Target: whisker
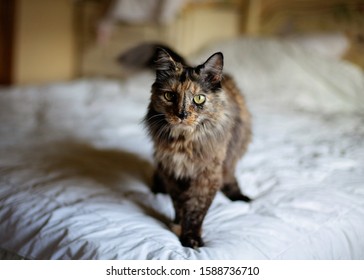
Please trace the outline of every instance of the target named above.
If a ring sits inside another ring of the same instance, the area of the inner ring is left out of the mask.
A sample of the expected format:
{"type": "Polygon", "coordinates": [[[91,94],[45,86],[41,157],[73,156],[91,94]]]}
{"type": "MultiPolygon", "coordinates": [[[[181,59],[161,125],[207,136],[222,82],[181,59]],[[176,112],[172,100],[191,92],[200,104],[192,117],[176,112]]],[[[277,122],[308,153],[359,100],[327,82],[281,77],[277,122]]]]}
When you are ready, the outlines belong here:
{"type": "Polygon", "coordinates": [[[162,116],[164,116],[164,114],[160,113],[161,114],[157,114],[152,116],[145,120],[150,121],[154,118],[158,118],[162,116]]]}

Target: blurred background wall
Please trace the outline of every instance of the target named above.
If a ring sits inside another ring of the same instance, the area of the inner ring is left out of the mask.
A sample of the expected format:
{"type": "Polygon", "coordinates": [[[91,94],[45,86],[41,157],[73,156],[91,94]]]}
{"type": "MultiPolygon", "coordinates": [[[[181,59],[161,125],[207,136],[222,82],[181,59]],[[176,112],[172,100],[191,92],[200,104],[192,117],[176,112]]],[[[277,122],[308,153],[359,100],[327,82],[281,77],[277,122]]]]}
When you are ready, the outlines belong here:
{"type": "Polygon", "coordinates": [[[21,84],[56,81],[73,78],[75,75],[75,42],[73,5],[73,1],[65,0],[57,0],[53,1],[45,0],[1,0],[1,27],[2,31],[1,42],[2,47],[1,58],[2,61],[8,60],[9,63],[4,71],[8,77],[0,79],[5,83],[21,84]],[[6,25],[3,21],[7,21],[6,25]]]}
{"type": "Polygon", "coordinates": [[[123,74],[114,59],[123,51],[143,41],[156,41],[166,43],[184,55],[190,55],[213,41],[226,40],[241,36],[271,36],[284,37],[296,34],[331,33],[335,32],[347,37],[350,46],[345,54],[345,58],[364,67],[364,0],[51,0],[0,0],[0,83],[4,85],[38,83],[67,80],[82,76],[119,76],[123,74]]]}

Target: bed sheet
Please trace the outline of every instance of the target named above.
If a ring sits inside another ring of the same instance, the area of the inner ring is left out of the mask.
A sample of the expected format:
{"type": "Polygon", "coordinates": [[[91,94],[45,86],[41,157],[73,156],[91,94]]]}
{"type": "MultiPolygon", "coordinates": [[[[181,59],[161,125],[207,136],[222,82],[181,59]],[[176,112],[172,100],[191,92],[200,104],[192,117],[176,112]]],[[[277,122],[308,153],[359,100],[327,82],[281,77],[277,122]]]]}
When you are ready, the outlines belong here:
{"type": "Polygon", "coordinates": [[[236,172],[239,183],[246,194],[255,199],[252,203],[232,202],[219,193],[209,211],[203,225],[204,248],[194,249],[182,247],[177,237],[167,228],[174,214],[170,198],[164,194],[153,194],[148,187],[153,170],[152,145],[141,122],[146,111],[153,74],[145,72],[123,81],[108,79],[83,79],[71,82],[36,86],[17,87],[0,90],[0,247],[30,259],[364,259],[364,113],[364,81],[363,72],[351,64],[319,54],[292,41],[253,39],[247,38],[213,45],[193,58],[200,63],[214,51],[224,51],[226,70],[234,76],[246,96],[253,118],[253,141],[246,156],[239,162],[236,172]]]}

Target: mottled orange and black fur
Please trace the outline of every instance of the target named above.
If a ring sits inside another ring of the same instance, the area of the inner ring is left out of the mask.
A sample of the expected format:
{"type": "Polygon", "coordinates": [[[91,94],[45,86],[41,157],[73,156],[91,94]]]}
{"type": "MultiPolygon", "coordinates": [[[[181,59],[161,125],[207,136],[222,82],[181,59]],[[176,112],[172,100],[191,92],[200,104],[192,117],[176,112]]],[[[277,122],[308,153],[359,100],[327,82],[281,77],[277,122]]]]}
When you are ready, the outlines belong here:
{"type": "Polygon", "coordinates": [[[223,74],[223,53],[215,53],[204,63],[196,67],[190,67],[186,65],[174,55],[163,49],[158,49],[154,66],[156,73],[156,78],[151,91],[151,99],[145,119],[145,124],[154,143],[154,156],[156,164],[153,187],[153,192],[166,192],[171,196],[175,210],[175,216],[173,229],[179,236],[183,246],[195,248],[204,245],[201,235],[202,222],[216,194],[220,190],[232,200],[251,201],[248,197],[242,194],[234,174],[237,161],[243,156],[251,139],[251,125],[250,116],[243,98],[232,77],[223,74]]]}

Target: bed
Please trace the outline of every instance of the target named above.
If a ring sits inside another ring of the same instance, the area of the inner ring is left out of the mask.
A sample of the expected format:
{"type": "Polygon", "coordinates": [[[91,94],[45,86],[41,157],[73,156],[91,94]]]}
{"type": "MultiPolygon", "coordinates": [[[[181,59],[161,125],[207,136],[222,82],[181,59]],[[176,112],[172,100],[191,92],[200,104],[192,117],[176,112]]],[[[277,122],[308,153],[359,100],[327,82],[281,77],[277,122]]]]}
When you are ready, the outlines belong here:
{"type": "Polygon", "coordinates": [[[3,252],[27,259],[290,259],[364,259],[364,75],[361,69],[339,58],[340,51],[345,42],[341,36],[322,40],[240,38],[232,41],[213,44],[194,56],[190,61],[203,62],[213,51],[222,50],[225,56],[225,70],[233,75],[244,92],[252,114],[254,138],[246,156],[238,164],[236,175],[244,192],[255,200],[251,203],[231,202],[219,192],[204,221],[203,230],[204,247],[194,249],[182,247],[177,237],[167,227],[174,214],[170,198],[164,194],[153,194],[149,188],[153,168],[152,145],[141,122],[146,110],[153,73],[142,72],[122,80],[107,78],[86,78],[68,82],[29,86],[20,86],[0,89],[0,246],[3,252]]]}

